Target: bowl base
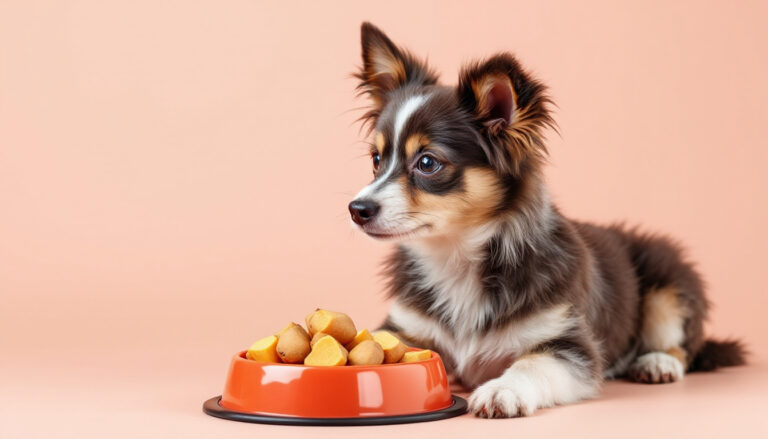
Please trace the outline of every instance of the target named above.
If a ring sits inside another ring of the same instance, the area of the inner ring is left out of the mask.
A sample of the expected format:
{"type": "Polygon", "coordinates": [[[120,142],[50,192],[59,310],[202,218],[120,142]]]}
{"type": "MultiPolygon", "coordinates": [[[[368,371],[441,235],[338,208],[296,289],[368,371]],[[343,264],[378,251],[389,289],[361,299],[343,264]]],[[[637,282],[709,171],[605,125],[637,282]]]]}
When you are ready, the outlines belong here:
{"type": "Polygon", "coordinates": [[[234,421],[256,423],[280,425],[327,426],[347,426],[380,425],[412,423],[434,421],[459,416],[467,412],[467,402],[462,398],[452,394],[452,404],[447,408],[435,411],[413,414],[389,416],[338,418],[308,418],[258,414],[228,410],[220,406],[219,402],[222,397],[218,396],[208,399],[203,405],[203,412],[212,416],[234,421]]]}

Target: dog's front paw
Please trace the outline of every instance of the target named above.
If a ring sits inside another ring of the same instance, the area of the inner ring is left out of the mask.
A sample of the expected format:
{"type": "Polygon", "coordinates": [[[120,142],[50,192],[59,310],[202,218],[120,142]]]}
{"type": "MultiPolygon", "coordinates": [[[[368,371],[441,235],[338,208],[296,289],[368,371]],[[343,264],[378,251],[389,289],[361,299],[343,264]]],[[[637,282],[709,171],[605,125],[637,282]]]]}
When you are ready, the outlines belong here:
{"type": "Polygon", "coordinates": [[[539,399],[538,390],[529,382],[521,380],[512,380],[503,376],[487,382],[476,389],[469,398],[469,411],[479,417],[490,418],[506,418],[532,415],[539,405],[539,399]]]}

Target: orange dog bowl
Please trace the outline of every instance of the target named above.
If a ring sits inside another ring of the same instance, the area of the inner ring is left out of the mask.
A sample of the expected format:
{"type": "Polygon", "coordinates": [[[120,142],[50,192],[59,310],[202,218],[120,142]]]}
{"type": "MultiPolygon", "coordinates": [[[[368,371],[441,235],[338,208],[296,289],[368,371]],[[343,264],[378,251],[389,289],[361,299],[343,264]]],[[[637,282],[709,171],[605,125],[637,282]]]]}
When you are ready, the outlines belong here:
{"type": "Polygon", "coordinates": [[[223,394],[204,402],[203,411],[209,415],[237,421],[293,425],[375,425],[430,421],[457,416],[466,412],[466,400],[451,395],[447,375],[439,355],[433,353],[431,358],[421,362],[388,364],[372,366],[337,366],[329,367],[257,362],[245,359],[245,352],[241,352],[232,358],[223,394]]]}

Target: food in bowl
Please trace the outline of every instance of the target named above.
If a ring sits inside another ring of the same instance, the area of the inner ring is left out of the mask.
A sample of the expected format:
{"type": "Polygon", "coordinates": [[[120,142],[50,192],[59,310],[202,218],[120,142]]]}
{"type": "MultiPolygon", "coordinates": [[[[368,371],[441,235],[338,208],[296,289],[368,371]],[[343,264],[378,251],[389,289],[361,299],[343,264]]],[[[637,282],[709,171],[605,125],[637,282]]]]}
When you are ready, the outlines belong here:
{"type": "Polygon", "coordinates": [[[278,355],[283,363],[303,363],[305,358],[308,356],[311,350],[310,341],[310,336],[304,328],[292,322],[277,335],[278,341],[275,347],[278,355]]]}
{"type": "Polygon", "coordinates": [[[427,360],[427,359],[431,358],[432,354],[431,350],[423,350],[406,352],[403,357],[400,361],[404,363],[407,363],[427,360]]]}
{"type": "Polygon", "coordinates": [[[373,340],[373,337],[370,332],[366,329],[361,329],[363,330],[358,331],[354,338],[348,343],[344,346],[349,350],[352,350],[356,346],[362,342],[368,340],[373,340]]]}
{"type": "Polygon", "coordinates": [[[303,364],[311,366],[377,365],[388,363],[425,361],[431,358],[432,352],[428,350],[411,350],[395,335],[387,331],[377,331],[372,333],[366,329],[357,330],[353,321],[347,314],[323,309],[318,309],[305,318],[306,329],[300,325],[292,322],[276,334],[256,341],[246,352],[246,359],[263,362],[294,364],[303,364]]]}
{"type": "Polygon", "coordinates": [[[358,344],[349,352],[348,359],[348,364],[353,365],[375,365],[384,363],[385,356],[383,348],[375,340],[364,340],[358,344]]]}
{"type": "Polygon", "coordinates": [[[342,366],[347,364],[348,356],[348,351],[335,339],[329,335],[325,335],[316,342],[311,351],[304,360],[304,365],[317,366],[342,366]]]}
{"type": "Polygon", "coordinates": [[[343,313],[319,309],[306,317],[306,323],[310,334],[323,333],[334,337],[339,343],[344,344],[348,343],[353,340],[357,333],[354,323],[350,317],[343,313]]]}
{"type": "Polygon", "coordinates": [[[401,360],[407,350],[407,346],[396,337],[387,331],[379,331],[373,335],[374,339],[382,348],[384,352],[384,363],[395,363],[401,360]]]}
{"type": "Polygon", "coordinates": [[[252,360],[266,362],[279,362],[280,360],[276,350],[276,346],[278,342],[278,337],[273,335],[261,339],[253,343],[246,353],[246,358],[252,360]]]}

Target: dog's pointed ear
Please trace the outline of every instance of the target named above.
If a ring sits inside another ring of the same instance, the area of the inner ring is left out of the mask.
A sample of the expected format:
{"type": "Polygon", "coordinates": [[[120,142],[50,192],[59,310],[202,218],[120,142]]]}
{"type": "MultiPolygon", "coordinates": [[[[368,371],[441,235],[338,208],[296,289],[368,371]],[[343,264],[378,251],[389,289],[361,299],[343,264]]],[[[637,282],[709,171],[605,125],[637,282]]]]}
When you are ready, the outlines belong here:
{"type": "Polygon", "coordinates": [[[361,92],[370,96],[376,107],[382,107],[386,100],[387,93],[408,83],[427,84],[433,84],[437,82],[437,77],[423,62],[418,60],[407,52],[397,47],[380,29],[368,22],[364,22],[361,26],[362,67],[356,76],[361,81],[358,87],[361,92]]]}
{"type": "Polygon", "coordinates": [[[547,127],[555,127],[549,112],[550,99],[546,96],[546,87],[526,73],[512,55],[504,53],[494,56],[483,62],[473,63],[463,68],[459,79],[458,94],[461,105],[472,114],[487,143],[484,148],[491,165],[501,173],[518,174],[522,166],[544,162],[547,154],[542,131],[547,127]]]}

